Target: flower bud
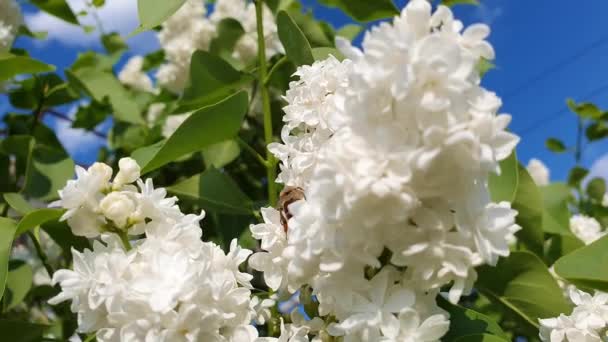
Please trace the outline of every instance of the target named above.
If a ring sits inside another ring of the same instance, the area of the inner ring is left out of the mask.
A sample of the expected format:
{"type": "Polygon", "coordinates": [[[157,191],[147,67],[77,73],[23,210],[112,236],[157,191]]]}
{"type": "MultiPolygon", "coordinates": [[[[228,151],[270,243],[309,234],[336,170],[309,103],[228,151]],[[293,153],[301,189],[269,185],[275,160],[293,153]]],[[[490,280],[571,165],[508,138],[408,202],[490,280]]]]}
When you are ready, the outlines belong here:
{"type": "Polygon", "coordinates": [[[135,181],[140,177],[140,171],[141,171],[140,167],[134,159],[128,157],[120,159],[119,164],[119,171],[116,176],[114,180],[114,186],[119,187],[125,184],[133,183],[135,181]]]}
{"type": "Polygon", "coordinates": [[[110,180],[112,176],[113,171],[111,167],[103,163],[96,162],[91,166],[87,170],[91,176],[97,179],[102,187],[106,185],[110,180]]]}
{"type": "Polygon", "coordinates": [[[136,209],[136,203],[127,195],[121,192],[112,192],[103,199],[100,204],[100,210],[105,217],[113,221],[118,228],[124,228],[126,225],[129,217],[136,209]]]}

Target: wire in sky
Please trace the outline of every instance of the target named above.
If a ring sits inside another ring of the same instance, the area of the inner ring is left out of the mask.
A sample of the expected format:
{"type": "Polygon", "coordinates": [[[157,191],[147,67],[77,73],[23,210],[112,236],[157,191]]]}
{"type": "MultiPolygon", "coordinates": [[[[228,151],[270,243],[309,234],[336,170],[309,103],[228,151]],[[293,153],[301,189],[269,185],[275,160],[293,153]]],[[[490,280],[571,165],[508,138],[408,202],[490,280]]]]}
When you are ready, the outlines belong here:
{"type": "MultiPolygon", "coordinates": [[[[542,125],[552,122],[560,118],[565,114],[569,113],[569,109],[570,108],[566,107],[552,113],[548,115],[544,116],[527,127],[518,132],[520,136],[524,136],[542,125]]],[[[608,90],[608,84],[604,84],[603,86],[596,88],[582,97],[585,99],[589,99],[607,90],[608,90]]]]}
{"type": "Polygon", "coordinates": [[[538,74],[532,77],[518,87],[506,93],[503,97],[504,99],[508,99],[513,97],[519,94],[528,89],[533,85],[537,83],[545,78],[551,74],[558,71],[568,65],[574,62],[584,56],[590,51],[608,42],[608,35],[595,41],[591,44],[578,51],[574,54],[561,61],[542,71],[538,74]]]}

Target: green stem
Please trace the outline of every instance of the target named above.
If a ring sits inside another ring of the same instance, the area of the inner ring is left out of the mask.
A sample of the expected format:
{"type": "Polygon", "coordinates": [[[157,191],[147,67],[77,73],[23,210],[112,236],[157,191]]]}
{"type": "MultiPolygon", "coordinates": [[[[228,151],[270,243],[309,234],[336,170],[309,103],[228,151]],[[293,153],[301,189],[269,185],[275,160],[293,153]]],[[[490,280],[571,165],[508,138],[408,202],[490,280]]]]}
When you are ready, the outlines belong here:
{"type": "Polygon", "coordinates": [[[49,265],[47,257],[34,233],[28,230],[27,235],[29,236],[33,243],[39,258],[41,261],[49,276],[52,277],[54,273],[54,272],[53,268],[49,265]]]}
{"type": "Polygon", "coordinates": [[[120,238],[126,251],[130,251],[132,248],[128,237],[128,233],[126,231],[118,230],[117,229],[116,233],[120,238]]]}
{"type": "MultiPolygon", "coordinates": [[[[255,0],[256,11],[257,31],[258,39],[259,77],[259,85],[262,98],[264,121],[264,132],[266,146],[273,142],[272,116],[269,91],[265,83],[268,73],[268,68],[266,58],[266,51],[263,22],[263,4],[262,0],[255,0]]],[[[267,178],[269,202],[271,206],[275,206],[277,202],[277,189],[275,181],[276,177],[276,162],[275,157],[268,151],[266,152],[267,158],[267,178]]]]}
{"type": "Polygon", "coordinates": [[[578,119],[578,123],[577,138],[575,155],[576,165],[580,165],[580,164],[582,157],[582,147],[583,127],[583,121],[581,117],[579,115],[578,119]]]}
{"type": "Polygon", "coordinates": [[[259,162],[260,162],[262,166],[267,168],[268,167],[268,163],[257,151],[241,138],[237,136],[237,141],[241,147],[247,151],[250,154],[259,162]]]}

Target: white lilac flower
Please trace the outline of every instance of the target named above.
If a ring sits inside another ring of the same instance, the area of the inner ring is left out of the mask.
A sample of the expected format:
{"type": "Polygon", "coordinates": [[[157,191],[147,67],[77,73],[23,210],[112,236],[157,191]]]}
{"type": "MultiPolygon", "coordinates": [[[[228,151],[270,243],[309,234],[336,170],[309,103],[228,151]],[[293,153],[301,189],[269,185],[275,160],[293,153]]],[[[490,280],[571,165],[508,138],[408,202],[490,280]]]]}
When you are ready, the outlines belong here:
{"type": "Polygon", "coordinates": [[[286,245],[269,232],[282,232],[277,213],[274,226],[253,226],[254,237],[262,240],[262,252],[251,257],[254,268],[264,271],[267,282],[293,293],[303,286],[309,286],[318,300],[320,314],[337,317],[329,333],[345,336],[345,340],[439,340],[446,330],[447,320],[440,311],[433,299],[440,289],[447,289],[452,303],[470,291],[476,278],[475,267],[484,264],[495,265],[500,257],[506,257],[520,227],[515,223],[516,212],[507,203],[492,203],[487,185],[490,174],[501,172],[499,163],[510,155],[520,139],[506,129],[512,117],[499,112],[502,102],[496,94],[481,87],[476,66],[481,58],[492,59],[495,51],[486,40],[490,28],[480,23],[465,29],[446,6],[439,6],[434,13],[428,0],[411,0],[395,21],[381,23],[366,33],[361,50],[342,39],[337,39],[338,48],[348,58],[341,63],[332,57],[309,66],[300,67],[287,93],[282,142],[267,147],[281,162],[281,173],[277,181],[303,188],[305,198],[288,206],[291,218],[284,228],[286,245]],[[378,273],[373,281],[394,265],[402,268],[393,270],[384,288],[388,293],[397,287],[413,293],[435,294],[421,306],[402,300],[400,307],[385,308],[380,296],[373,295],[367,276],[378,273]]]}
{"type": "Polygon", "coordinates": [[[546,165],[541,161],[537,159],[530,159],[527,166],[527,170],[532,178],[538,186],[545,186],[549,184],[550,180],[550,172],[546,165]]]}
{"type": "Polygon", "coordinates": [[[119,81],[125,85],[137,90],[151,93],[155,93],[155,89],[152,80],[143,70],[144,62],[144,58],[141,56],[132,56],[126,63],[118,75],[119,81]]]}
{"type": "Polygon", "coordinates": [[[601,342],[601,339],[598,334],[594,331],[583,329],[578,329],[576,326],[576,322],[570,317],[563,314],[556,318],[543,319],[539,320],[540,324],[540,339],[544,342],[601,342]]]}
{"type": "Polygon", "coordinates": [[[14,0],[0,0],[0,52],[4,51],[8,51],[11,47],[20,27],[23,23],[23,17],[18,3],[14,0]]]}
{"type": "MultiPolygon", "coordinates": [[[[152,221],[145,225],[146,238],[138,241],[130,251],[125,251],[118,237],[112,234],[105,234],[101,237],[104,242],[94,241],[93,250],[86,250],[82,253],[73,250],[74,260],[73,270],[59,270],[53,276],[53,284],[59,284],[62,291],[48,302],[54,305],[68,300],[72,301],[71,311],[78,313],[78,331],[82,333],[96,332],[97,341],[131,340],[136,341],[255,341],[258,332],[249,324],[253,316],[249,286],[250,276],[241,273],[238,268],[251,252],[232,244],[230,253],[226,254],[215,244],[201,241],[201,230],[197,223],[205,214],[199,216],[185,215],[178,223],[170,218],[152,221]]],[[[257,318],[269,316],[258,311],[257,318]]],[[[262,307],[268,308],[269,302],[263,302],[262,307]]]]}
{"type": "Polygon", "coordinates": [[[557,318],[540,319],[540,337],[543,342],[598,342],[603,340],[599,336],[604,336],[606,327],[608,323],[608,294],[597,291],[593,296],[572,286],[569,289],[569,297],[571,301],[575,306],[572,313],[569,315],[562,314],[557,318]]]}
{"type": "Polygon", "coordinates": [[[594,218],[583,215],[575,215],[570,218],[570,229],[574,235],[586,244],[590,244],[604,236],[606,233],[602,231],[600,223],[594,218]]]}
{"type": "Polygon", "coordinates": [[[305,187],[311,177],[314,170],[319,149],[327,142],[340,122],[331,122],[334,109],[333,95],[337,90],[346,86],[350,61],[339,62],[335,57],[331,56],[327,59],[315,62],[312,66],[300,66],[295,74],[300,79],[291,83],[285,98],[288,104],[284,109],[285,115],[283,119],[285,125],[282,130],[283,144],[275,143],[268,146],[269,150],[281,161],[281,172],[276,180],[290,186],[305,187]]]}
{"type": "Polygon", "coordinates": [[[61,219],[67,221],[74,234],[91,238],[97,237],[104,232],[128,231],[129,235],[137,235],[144,232],[147,220],[156,221],[163,221],[167,220],[177,224],[184,216],[176,205],[177,197],[167,197],[167,191],[163,188],[155,189],[151,179],[143,181],[139,178],[141,171],[136,161],[130,158],[122,158],[119,162],[119,170],[112,182],[112,169],[105,164],[97,163],[86,170],[78,166],[76,168],[76,179],[68,181],[66,186],[59,192],[60,200],[50,205],[68,209],[61,219]],[[136,182],[138,187],[131,184],[136,182]]]}

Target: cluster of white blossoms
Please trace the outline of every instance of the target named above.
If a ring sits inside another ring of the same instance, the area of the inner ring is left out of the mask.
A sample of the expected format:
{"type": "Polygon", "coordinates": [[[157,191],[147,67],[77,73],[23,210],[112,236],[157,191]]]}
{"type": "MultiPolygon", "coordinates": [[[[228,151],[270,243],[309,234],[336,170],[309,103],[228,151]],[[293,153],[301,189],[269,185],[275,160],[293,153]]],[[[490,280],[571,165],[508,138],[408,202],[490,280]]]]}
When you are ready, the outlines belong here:
{"type": "Polygon", "coordinates": [[[119,73],[118,78],[120,82],[134,89],[145,92],[154,93],[156,92],[152,79],[143,71],[144,62],[144,58],[141,56],[133,56],[127,61],[125,65],[119,73]]]}
{"type": "Polygon", "coordinates": [[[74,233],[92,238],[101,236],[101,241],[94,241],[93,249],[80,252],[73,250],[73,270],[58,270],[53,276],[53,284],[61,285],[61,292],[48,303],[55,304],[68,300],[72,301],[71,308],[78,316],[78,331],[82,333],[96,332],[97,341],[255,341],[258,332],[251,324],[252,320],[267,317],[268,301],[252,301],[250,289],[252,276],[239,271],[239,266],[252,252],[240,248],[234,239],[227,254],[217,244],[201,241],[202,231],[198,223],[204,215],[184,215],[176,205],[176,198],[167,198],[165,189],[154,189],[151,180],[141,181],[139,167],[134,160],[126,158],[119,161],[120,170],[111,182],[112,170],[108,165],[96,163],[87,170],[77,167],[77,179],[70,181],[60,193],[61,199],[57,204],[68,210],[64,216],[74,233]],[[134,241],[132,249],[127,241],[126,234],[145,234],[144,238],[134,241]]]}
{"type": "MultiPolygon", "coordinates": [[[[222,20],[230,18],[239,21],[245,33],[236,43],[232,57],[241,62],[246,64],[252,61],[257,55],[257,34],[255,5],[245,0],[221,0],[215,1],[213,12],[206,17],[207,11],[204,0],[188,0],[174,15],[165,22],[158,36],[168,62],[160,67],[156,75],[160,85],[174,92],[179,93],[184,89],[188,80],[191,56],[195,50],[209,51],[212,40],[218,35],[218,25],[222,20]]],[[[282,46],[278,37],[277,29],[272,12],[264,6],[263,21],[267,54],[271,56],[282,51],[282,46]]]]}
{"type": "Polygon", "coordinates": [[[545,164],[541,161],[534,158],[529,160],[529,162],[527,166],[527,170],[534,181],[538,186],[547,186],[550,182],[550,171],[545,164]]]}
{"type": "Polygon", "coordinates": [[[282,162],[279,180],[286,185],[280,210],[263,209],[264,223],[251,227],[252,235],[261,240],[262,252],[251,255],[250,266],[262,272],[269,287],[294,292],[305,286],[311,288],[318,301],[319,316],[335,318],[324,330],[334,336],[345,336],[345,341],[438,341],[449,329],[448,315],[434,302],[441,288],[449,288],[447,296],[454,303],[471,289],[477,277],[475,267],[484,264],[495,265],[500,257],[509,255],[509,246],[520,227],[515,224],[516,213],[507,202],[492,203],[487,185],[489,174],[500,171],[499,163],[511,154],[520,139],[506,130],[511,118],[505,114],[497,114],[502,102],[495,94],[481,87],[477,66],[481,59],[494,59],[493,47],[486,41],[490,28],[477,23],[465,29],[448,8],[440,5],[434,13],[428,0],[412,0],[392,23],[382,23],[367,33],[361,50],[338,38],[338,46],[347,59],[341,62],[334,57],[298,69],[299,81],[293,82],[286,96],[287,103],[282,142],[268,147],[282,162]],[[302,199],[284,198],[300,190],[302,199]]]}
{"type": "Polygon", "coordinates": [[[7,51],[11,48],[13,42],[19,30],[19,28],[23,23],[23,17],[19,6],[15,0],[0,0],[0,52],[7,51]]]}
{"type": "Polygon", "coordinates": [[[570,288],[569,293],[570,299],[575,306],[573,312],[569,315],[561,314],[558,318],[540,319],[540,337],[542,341],[551,342],[600,342],[605,340],[608,329],[608,294],[600,292],[596,292],[593,296],[588,293],[579,290],[575,288],[570,288]]]}

